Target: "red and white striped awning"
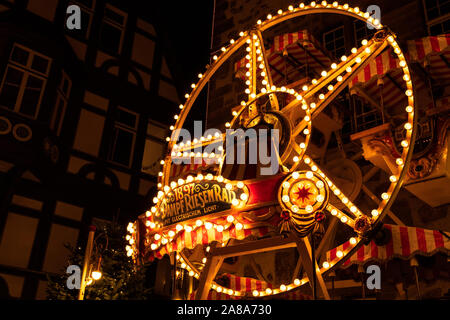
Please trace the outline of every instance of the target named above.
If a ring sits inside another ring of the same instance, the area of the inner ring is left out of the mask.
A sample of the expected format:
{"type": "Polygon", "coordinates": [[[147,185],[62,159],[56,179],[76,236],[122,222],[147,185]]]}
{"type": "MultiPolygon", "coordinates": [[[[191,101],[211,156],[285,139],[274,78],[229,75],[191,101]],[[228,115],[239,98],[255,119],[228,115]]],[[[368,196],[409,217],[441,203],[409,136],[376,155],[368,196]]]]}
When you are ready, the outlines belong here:
{"type": "Polygon", "coordinates": [[[382,76],[394,69],[399,68],[398,59],[396,59],[392,50],[389,49],[384,51],[380,54],[373,60],[359,73],[355,76],[351,82],[350,87],[355,84],[360,82],[364,83],[370,81],[373,77],[378,76],[382,76]]]}
{"type": "MultiPolygon", "coordinates": [[[[418,62],[422,64],[431,77],[436,81],[441,83],[450,82],[450,34],[426,37],[421,39],[411,40],[407,42],[407,52],[404,54],[409,62],[418,62]]],[[[373,77],[379,78],[389,73],[395,73],[395,70],[399,68],[398,61],[392,51],[392,48],[388,48],[379,55],[365,67],[363,71],[358,74],[351,82],[350,87],[358,83],[367,83],[373,81],[373,77]]],[[[426,85],[416,77],[412,77],[415,82],[416,90],[424,87],[426,85]]],[[[395,90],[390,90],[387,92],[395,92],[395,90]]],[[[400,84],[404,81],[397,81],[400,84]]],[[[388,96],[386,100],[391,100],[388,96]]]]}
{"type": "MultiPolygon", "coordinates": [[[[274,37],[272,46],[268,55],[268,61],[271,67],[280,71],[288,75],[290,80],[286,84],[306,76],[305,71],[301,72],[298,68],[287,62],[287,58],[284,57],[284,54],[288,54],[302,65],[315,70],[319,75],[321,71],[329,69],[332,62],[319,42],[306,30],[302,30],[297,32],[284,34],[274,37]]],[[[284,77],[278,72],[271,72],[274,83],[281,83],[284,81],[284,77]]]]}
{"type": "MultiPolygon", "coordinates": [[[[395,258],[409,259],[416,255],[432,255],[439,251],[441,252],[450,253],[450,240],[437,230],[431,230],[413,227],[409,227],[385,224],[384,227],[391,231],[392,236],[389,242],[383,246],[377,246],[373,240],[367,245],[361,246],[356,253],[343,263],[342,267],[346,268],[354,264],[364,264],[370,261],[386,261],[395,258]]],[[[335,263],[339,260],[336,255],[338,251],[344,252],[352,246],[348,241],[341,245],[327,252],[327,262],[335,263]]]]}
{"type": "Polygon", "coordinates": [[[408,50],[407,57],[410,62],[417,62],[421,64],[429,74],[431,78],[441,85],[450,84],[450,34],[443,34],[436,36],[431,36],[409,41],[407,43],[408,50]]]}
{"type": "MultiPolygon", "coordinates": [[[[359,83],[353,83],[352,86],[360,86],[368,96],[381,105],[381,99],[385,108],[392,108],[398,106],[407,106],[407,98],[405,94],[406,88],[405,84],[402,78],[403,77],[403,73],[401,69],[395,69],[388,72],[388,76],[380,77],[382,78],[374,77],[367,82],[359,83]]],[[[416,78],[413,78],[416,91],[425,87],[424,82],[416,78]]],[[[352,90],[351,92],[358,94],[357,92],[352,90]]]]}
{"type": "MultiPolygon", "coordinates": [[[[274,37],[272,46],[267,52],[269,66],[271,70],[272,79],[275,85],[285,85],[307,76],[306,70],[299,70],[300,66],[314,70],[318,75],[323,70],[329,69],[332,62],[326,53],[326,51],[316,39],[306,30],[301,30],[297,32],[283,34],[274,37]],[[288,62],[288,56],[293,59],[298,65],[296,66],[288,62]],[[284,81],[287,76],[288,81],[284,81]]],[[[244,78],[245,70],[245,66],[248,61],[245,58],[238,61],[235,65],[235,71],[236,77],[244,78]]]]}
{"type": "Polygon", "coordinates": [[[433,54],[437,55],[450,47],[450,34],[444,34],[436,36],[430,36],[414,40],[407,41],[408,51],[408,57],[409,61],[413,62],[423,62],[426,57],[433,54]]]}

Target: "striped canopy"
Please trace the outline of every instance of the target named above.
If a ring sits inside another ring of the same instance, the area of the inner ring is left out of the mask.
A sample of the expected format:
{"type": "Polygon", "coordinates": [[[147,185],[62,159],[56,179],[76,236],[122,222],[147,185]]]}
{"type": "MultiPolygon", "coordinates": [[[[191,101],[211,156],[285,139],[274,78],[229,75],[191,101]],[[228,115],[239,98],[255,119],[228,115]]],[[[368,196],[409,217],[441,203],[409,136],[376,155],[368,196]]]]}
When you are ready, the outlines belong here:
{"type": "Polygon", "coordinates": [[[420,62],[433,80],[440,84],[445,85],[450,83],[450,34],[442,34],[444,35],[432,36],[414,40],[408,41],[408,48],[409,60],[412,62],[420,62]]]}
{"type": "MultiPolygon", "coordinates": [[[[267,57],[274,85],[286,85],[303,78],[307,77],[307,70],[320,75],[321,71],[329,69],[332,62],[325,50],[317,40],[306,30],[301,30],[297,32],[283,34],[274,37],[271,48],[267,52],[267,57]]],[[[248,61],[245,58],[238,61],[235,65],[235,71],[236,77],[244,78],[245,70],[245,66],[248,61]]]]}
{"type": "MultiPolygon", "coordinates": [[[[431,230],[413,227],[409,227],[385,224],[384,227],[390,231],[392,236],[389,242],[383,246],[377,246],[373,240],[367,245],[361,246],[356,253],[343,263],[342,267],[346,268],[354,264],[364,264],[370,261],[376,261],[383,262],[394,258],[409,259],[416,255],[424,255],[429,256],[439,251],[441,252],[450,253],[450,239],[437,230],[431,230]]],[[[344,251],[352,245],[347,241],[341,245],[327,252],[327,261],[336,263],[339,260],[336,255],[337,251],[344,251]]]]}

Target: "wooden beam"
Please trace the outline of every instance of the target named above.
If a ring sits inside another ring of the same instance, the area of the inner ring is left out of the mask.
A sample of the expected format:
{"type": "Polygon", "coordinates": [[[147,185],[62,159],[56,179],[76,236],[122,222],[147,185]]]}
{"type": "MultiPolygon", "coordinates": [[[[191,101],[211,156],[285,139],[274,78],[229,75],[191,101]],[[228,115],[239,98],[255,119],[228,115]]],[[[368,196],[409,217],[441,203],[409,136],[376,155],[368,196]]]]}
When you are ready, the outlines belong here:
{"type": "Polygon", "coordinates": [[[300,269],[302,265],[302,260],[300,256],[298,257],[300,258],[298,258],[296,266],[294,270],[291,282],[294,282],[295,279],[298,278],[298,275],[300,271],[300,269]]]}
{"type": "MultiPolygon", "coordinates": [[[[361,286],[361,282],[359,282],[352,280],[340,280],[334,282],[334,288],[337,289],[350,288],[355,287],[359,287],[361,286]]],[[[326,284],[328,289],[332,289],[332,285],[330,281],[327,281],[326,284]]]]}
{"type": "MultiPolygon", "coordinates": [[[[381,203],[380,202],[380,201],[363,183],[362,186],[362,190],[377,204],[381,203]]],[[[392,211],[388,210],[387,213],[387,214],[396,224],[401,226],[405,226],[405,225],[392,211]]]]}
{"type": "Polygon", "coordinates": [[[404,93],[404,89],[402,88],[400,84],[398,84],[396,80],[388,73],[385,74],[385,75],[395,86],[402,94],[404,93]]]}
{"type": "Polygon", "coordinates": [[[334,216],[330,216],[331,221],[330,222],[324,236],[321,241],[317,250],[316,251],[316,257],[320,257],[324,251],[325,250],[329,249],[331,241],[334,240],[335,235],[336,231],[336,227],[338,224],[339,220],[335,217],[334,216]]]}
{"type": "MultiPolygon", "coordinates": [[[[307,237],[305,237],[297,240],[297,246],[300,256],[302,260],[302,264],[308,276],[310,285],[312,285],[312,280],[314,276],[313,274],[312,261],[312,255],[311,246],[307,237]]],[[[316,272],[316,280],[323,295],[326,300],[330,300],[330,297],[328,293],[326,285],[320,272],[316,272]]],[[[316,270],[319,270],[316,260],[314,263],[316,270]]]]}
{"type": "Polygon", "coordinates": [[[311,58],[318,64],[325,69],[326,67],[321,61],[316,58],[318,57],[316,57],[306,49],[307,48],[297,42],[297,46],[301,49],[311,58]]]}
{"type": "Polygon", "coordinates": [[[216,248],[211,250],[211,256],[219,256],[223,258],[246,255],[264,252],[282,249],[293,247],[296,247],[296,239],[292,237],[286,237],[278,237],[258,240],[235,245],[226,247],[222,247],[216,248]]]}
{"type": "Polygon", "coordinates": [[[376,102],[372,97],[371,98],[368,94],[363,88],[357,85],[356,85],[351,88],[355,91],[366,100],[374,107],[379,111],[385,114],[386,118],[392,122],[391,119],[392,118],[388,113],[385,107],[384,111],[379,104],[380,103],[376,102]]]}
{"type": "Polygon", "coordinates": [[[211,284],[220,268],[222,264],[224,259],[223,257],[214,256],[207,260],[207,261],[203,271],[202,272],[199,281],[199,286],[196,293],[195,300],[206,300],[211,286],[211,284]]]}

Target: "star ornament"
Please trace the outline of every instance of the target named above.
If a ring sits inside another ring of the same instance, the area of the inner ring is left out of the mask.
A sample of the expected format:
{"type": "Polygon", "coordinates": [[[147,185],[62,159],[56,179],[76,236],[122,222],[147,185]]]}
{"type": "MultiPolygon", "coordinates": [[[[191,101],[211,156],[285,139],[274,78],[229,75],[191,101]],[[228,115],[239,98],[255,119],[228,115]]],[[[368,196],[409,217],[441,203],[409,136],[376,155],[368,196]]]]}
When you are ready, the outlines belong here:
{"type": "Polygon", "coordinates": [[[308,188],[304,185],[300,185],[297,190],[298,191],[293,194],[297,196],[297,200],[301,201],[303,205],[306,201],[310,200],[309,197],[309,196],[314,194],[311,191],[310,193],[310,188],[308,188]]]}

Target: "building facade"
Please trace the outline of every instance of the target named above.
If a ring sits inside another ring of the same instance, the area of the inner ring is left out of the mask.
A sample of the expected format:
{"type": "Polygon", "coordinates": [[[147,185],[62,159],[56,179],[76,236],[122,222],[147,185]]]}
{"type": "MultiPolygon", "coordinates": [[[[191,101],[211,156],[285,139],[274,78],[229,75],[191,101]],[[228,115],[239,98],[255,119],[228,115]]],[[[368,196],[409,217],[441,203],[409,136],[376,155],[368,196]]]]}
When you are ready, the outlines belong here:
{"type": "Polygon", "coordinates": [[[156,188],[157,176],[165,149],[167,130],[167,111],[176,109],[179,103],[179,93],[170,66],[174,59],[165,48],[165,38],[159,33],[152,11],[135,2],[94,0],[51,0],[43,2],[38,0],[0,1],[0,79],[0,243],[0,277],[2,281],[2,296],[22,299],[45,299],[46,274],[62,273],[68,252],[62,244],[84,245],[87,234],[87,227],[98,219],[126,221],[146,210],[156,188]],[[66,20],[72,15],[66,11],[71,4],[79,7],[81,15],[81,29],[68,30],[66,20]]]}

